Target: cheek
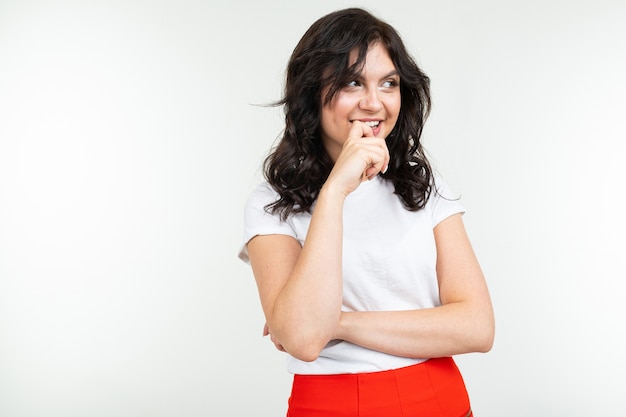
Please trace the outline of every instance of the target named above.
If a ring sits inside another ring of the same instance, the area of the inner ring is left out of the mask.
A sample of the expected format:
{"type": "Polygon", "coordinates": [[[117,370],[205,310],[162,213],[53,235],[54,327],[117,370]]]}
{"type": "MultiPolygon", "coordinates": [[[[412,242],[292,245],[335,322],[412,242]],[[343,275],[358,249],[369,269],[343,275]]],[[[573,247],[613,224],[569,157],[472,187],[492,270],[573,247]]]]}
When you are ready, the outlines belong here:
{"type": "Polygon", "coordinates": [[[349,114],[349,108],[344,100],[334,100],[331,104],[327,106],[322,109],[321,120],[322,127],[326,127],[328,129],[332,129],[336,127],[347,119],[349,114]]]}
{"type": "Polygon", "coordinates": [[[329,109],[329,114],[330,112],[332,118],[338,120],[344,118],[346,118],[350,111],[353,107],[348,99],[341,97],[337,98],[332,104],[332,108],[329,109]]]}
{"type": "Polygon", "coordinates": [[[400,110],[401,108],[401,104],[399,100],[397,101],[393,101],[391,102],[386,106],[388,115],[390,118],[396,121],[399,117],[400,110]]]}
{"type": "Polygon", "coordinates": [[[388,103],[388,107],[389,111],[395,113],[396,115],[399,113],[401,106],[401,98],[399,94],[397,96],[391,97],[388,103]]]}
{"type": "Polygon", "coordinates": [[[330,108],[322,111],[321,115],[320,126],[320,131],[321,135],[327,139],[336,136],[336,131],[337,129],[335,120],[336,116],[334,112],[330,108]]]}
{"type": "Polygon", "coordinates": [[[323,131],[328,130],[329,127],[331,123],[331,121],[333,117],[332,113],[330,109],[324,108],[321,113],[320,124],[321,128],[323,131]]]}

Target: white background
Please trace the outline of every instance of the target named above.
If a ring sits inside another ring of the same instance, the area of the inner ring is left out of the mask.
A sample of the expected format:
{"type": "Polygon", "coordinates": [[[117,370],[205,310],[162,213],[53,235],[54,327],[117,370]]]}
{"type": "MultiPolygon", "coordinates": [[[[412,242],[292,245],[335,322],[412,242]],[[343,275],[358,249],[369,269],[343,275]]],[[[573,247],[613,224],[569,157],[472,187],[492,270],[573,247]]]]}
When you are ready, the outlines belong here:
{"type": "Polygon", "coordinates": [[[139,416],[284,416],[290,381],[282,355],[261,335],[263,320],[250,268],[237,259],[244,199],[260,177],[259,165],[281,130],[282,114],[279,108],[256,106],[280,98],[285,65],[296,42],[315,19],[342,6],[363,5],[395,26],[431,80],[434,108],[423,137],[433,162],[451,186],[462,194],[466,224],[490,285],[497,317],[497,338],[491,353],[458,356],[478,417],[623,415],[625,360],[623,282],[626,275],[624,200],[626,121],[626,3],[618,0],[432,1],[207,1],[1,1],[0,6],[0,415],[4,417],[139,416]]]}

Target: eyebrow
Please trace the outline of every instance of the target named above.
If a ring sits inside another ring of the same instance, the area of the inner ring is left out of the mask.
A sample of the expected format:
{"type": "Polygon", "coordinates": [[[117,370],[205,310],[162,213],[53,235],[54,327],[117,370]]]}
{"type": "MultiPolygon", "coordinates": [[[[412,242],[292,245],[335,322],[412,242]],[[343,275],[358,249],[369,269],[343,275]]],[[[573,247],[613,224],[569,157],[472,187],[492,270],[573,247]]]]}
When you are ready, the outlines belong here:
{"type": "Polygon", "coordinates": [[[395,69],[390,72],[382,77],[380,78],[382,79],[391,77],[396,75],[399,76],[397,69],[395,69]]]}
{"type": "MultiPolygon", "coordinates": [[[[395,69],[384,75],[379,78],[381,80],[387,79],[394,76],[400,77],[400,75],[397,69],[395,69]]],[[[362,75],[361,76],[362,78],[362,75]]]]}
{"type": "MultiPolygon", "coordinates": [[[[397,69],[395,69],[384,75],[379,78],[381,80],[392,77],[392,76],[396,76],[400,77],[400,75],[397,69]]],[[[363,75],[362,73],[358,75],[357,79],[362,80],[363,80],[363,75]]]]}

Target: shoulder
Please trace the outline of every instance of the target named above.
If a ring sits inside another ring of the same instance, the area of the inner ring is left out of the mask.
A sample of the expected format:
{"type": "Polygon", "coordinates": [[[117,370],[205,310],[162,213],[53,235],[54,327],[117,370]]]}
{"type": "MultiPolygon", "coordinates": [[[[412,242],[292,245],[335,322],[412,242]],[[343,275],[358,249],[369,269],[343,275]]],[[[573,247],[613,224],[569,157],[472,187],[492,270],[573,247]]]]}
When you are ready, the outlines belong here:
{"type": "Polygon", "coordinates": [[[278,213],[274,213],[267,209],[267,205],[276,201],[279,197],[278,193],[266,182],[262,182],[255,187],[249,194],[244,210],[244,223],[243,243],[239,255],[242,260],[248,262],[247,247],[248,241],[253,237],[259,235],[278,234],[296,237],[296,234],[290,221],[283,221],[278,213]]]}
{"type": "Polygon", "coordinates": [[[426,208],[431,214],[434,227],[436,225],[446,218],[456,213],[464,214],[465,210],[460,201],[460,195],[454,191],[451,188],[440,173],[434,171],[431,185],[432,183],[431,193],[427,203],[426,208]]]}
{"type": "Polygon", "coordinates": [[[245,205],[264,203],[264,205],[271,203],[275,201],[279,198],[279,195],[272,187],[267,181],[262,181],[255,186],[250,192],[245,205]]]}
{"type": "Polygon", "coordinates": [[[267,206],[277,201],[280,197],[277,191],[266,181],[262,181],[255,186],[249,193],[245,202],[244,211],[245,216],[248,217],[253,213],[258,213],[258,215],[269,214],[268,211],[267,206]]]}
{"type": "Polygon", "coordinates": [[[453,190],[453,188],[444,178],[441,173],[434,171],[431,180],[432,191],[431,198],[444,197],[442,198],[460,200],[460,195],[453,190]]]}
{"type": "Polygon", "coordinates": [[[281,197],[279,195],[268,182],[264,181],[255,186],[248,195],[244,208],[244,220],[247,225],[261,221],[265,222],[270,221],[274,221],[278,219],[278,214],[273,213],[266,207],[276,201],[281,197]]]}

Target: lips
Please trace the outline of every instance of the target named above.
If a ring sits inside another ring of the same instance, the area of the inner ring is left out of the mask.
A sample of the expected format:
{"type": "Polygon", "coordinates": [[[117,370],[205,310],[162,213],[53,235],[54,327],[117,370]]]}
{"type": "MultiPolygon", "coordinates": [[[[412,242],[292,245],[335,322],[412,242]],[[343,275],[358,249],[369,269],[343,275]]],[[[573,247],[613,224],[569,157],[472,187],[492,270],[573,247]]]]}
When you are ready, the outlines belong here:
{"type": "Polygon", "coordinates": [[[361,121],[372,129],[372,132],[375,137],[378,137],[381,131],[382,126],[381,121],[382,120],[369,120],[365,121],[361,121]]]}
{"type": "Polygon", "coordinates": [[[382,127],[382,120],[360,119],[355,119],[352,121],[358,121],[366,125],[372,129],[372,132],[375,137],[379,137],[378,136],[381,131],[382,127]]]}

